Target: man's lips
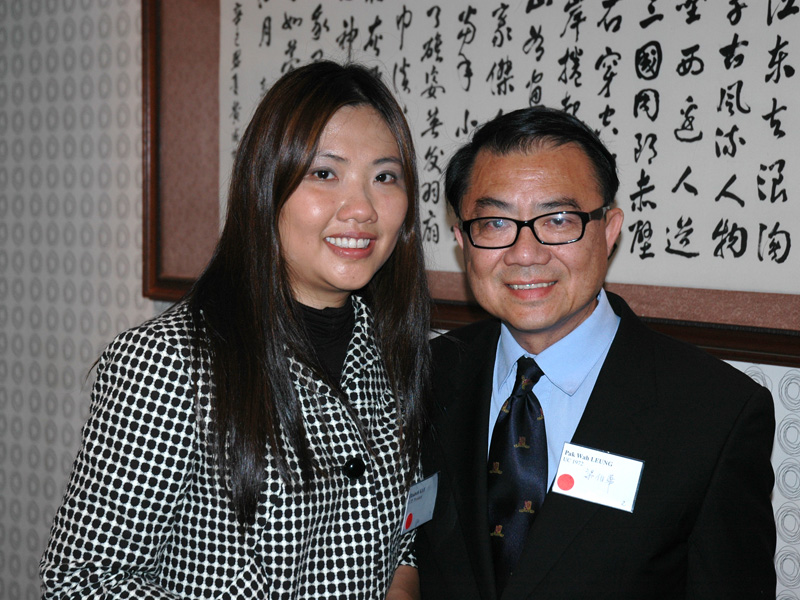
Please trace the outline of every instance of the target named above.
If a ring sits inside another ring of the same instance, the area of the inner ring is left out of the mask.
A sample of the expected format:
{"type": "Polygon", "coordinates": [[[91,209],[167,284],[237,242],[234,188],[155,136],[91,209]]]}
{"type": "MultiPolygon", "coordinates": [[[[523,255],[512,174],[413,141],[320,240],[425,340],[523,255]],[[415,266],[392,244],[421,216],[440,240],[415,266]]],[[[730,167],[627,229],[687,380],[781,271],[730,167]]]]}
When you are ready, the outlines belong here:
{"type": "Polygon", "coordinates": [[[549,282],[528,283],[522,284],[523,283],[515,284],[506,284],[510,289],[515,290],[529,290],[534,289],[545,288],[556,284],[554,280],[549,282]]]}

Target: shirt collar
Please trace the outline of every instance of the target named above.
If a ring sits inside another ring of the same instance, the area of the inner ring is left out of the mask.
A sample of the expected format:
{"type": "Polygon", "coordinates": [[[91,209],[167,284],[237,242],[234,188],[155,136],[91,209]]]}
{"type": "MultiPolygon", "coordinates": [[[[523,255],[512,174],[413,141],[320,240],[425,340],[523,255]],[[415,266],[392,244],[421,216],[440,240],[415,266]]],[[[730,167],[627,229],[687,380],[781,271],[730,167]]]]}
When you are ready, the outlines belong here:
{"type": "Polygon", "coordinates": [[[497,350],[497,357],[495,373],[495,389],[500,389],[507,379],[514,375],[516,362],[522,356],[532,356],[544,373],[546,378],[567,395],[574,394],[597,362],[605,355],[605,351],[612,342],[619,324],[619,317],[615,314],[608,301],[605,291],[602,288],[598,296],[598,304],[588,318],[569,334],[537,355],[529,354],[518,344],[505,324],[501,324],[501,332],[497,350]]]}

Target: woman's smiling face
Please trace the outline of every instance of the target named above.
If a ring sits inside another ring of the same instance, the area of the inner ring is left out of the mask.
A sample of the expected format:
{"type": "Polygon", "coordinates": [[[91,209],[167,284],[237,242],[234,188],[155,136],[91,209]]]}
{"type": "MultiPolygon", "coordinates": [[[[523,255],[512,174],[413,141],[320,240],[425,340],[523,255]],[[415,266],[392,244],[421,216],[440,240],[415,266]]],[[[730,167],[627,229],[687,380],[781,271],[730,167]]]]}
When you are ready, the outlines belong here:
{"type": "Polygon", "coordinates": [[[342,306],[352,292],[365,287],[390,256],[395,246],[408,209],[408,197],[398,145],[382,116],[370,106],[346,106],[337,111],[328,122],[320,138],[317,152],[305,177],[283,206],[279,219],[279,231],[283,257],[287,262],[294,298],[301,303],[316,308],[342,306]]]}

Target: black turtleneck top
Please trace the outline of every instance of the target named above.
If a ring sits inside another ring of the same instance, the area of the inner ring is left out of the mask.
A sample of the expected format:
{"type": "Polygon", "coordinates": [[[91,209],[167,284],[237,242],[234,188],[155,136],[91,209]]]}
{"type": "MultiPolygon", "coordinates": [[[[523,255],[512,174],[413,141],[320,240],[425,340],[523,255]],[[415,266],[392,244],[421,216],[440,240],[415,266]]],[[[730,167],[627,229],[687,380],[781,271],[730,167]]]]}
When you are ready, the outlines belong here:
{"type": "Polygon", "coordinates": [[[333,382],[340,383],[343,366],[349,343],[352,337],[355,320],[354,307],[349,299],[342,307],[332,307],[321,309],[317,309],[300,304],[303,320],[313,348],[322,367],[333,382]]]}

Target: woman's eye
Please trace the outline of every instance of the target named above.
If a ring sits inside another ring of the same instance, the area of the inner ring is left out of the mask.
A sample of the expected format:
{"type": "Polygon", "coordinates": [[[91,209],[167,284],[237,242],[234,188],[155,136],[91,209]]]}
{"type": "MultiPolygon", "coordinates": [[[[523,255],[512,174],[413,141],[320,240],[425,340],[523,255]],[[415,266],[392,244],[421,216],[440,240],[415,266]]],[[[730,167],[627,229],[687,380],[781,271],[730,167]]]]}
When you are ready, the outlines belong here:
{"type": "Polygon", "coordinates": [[[399,179],[395,174],[391,173],[382,173],[376,176],[376,180],[380,183],[391,183],[395,182],[399,179]]]}
{"type": "Polygon", "coordinates": [[[326,180],[331,179],[333,175],[332,171],[323,169],[312,170],[311,174],[314,178],[322,180],[326,180]]]}

